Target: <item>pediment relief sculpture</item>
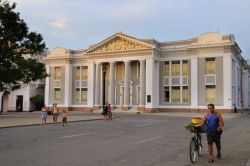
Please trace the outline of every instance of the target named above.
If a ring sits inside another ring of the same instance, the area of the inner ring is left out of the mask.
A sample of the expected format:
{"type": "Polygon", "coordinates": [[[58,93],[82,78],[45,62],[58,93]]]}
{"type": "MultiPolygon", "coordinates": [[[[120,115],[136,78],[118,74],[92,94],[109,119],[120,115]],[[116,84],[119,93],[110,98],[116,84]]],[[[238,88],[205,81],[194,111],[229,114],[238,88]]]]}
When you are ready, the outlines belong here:
{"type": "Polygon", "coordinates": [[[117,37],[108,42],[102,45],[91,51],[91,53],[99,52],[103,52],[120,51],[132,50],[141,49],[147,49],[151,47],[138,43],[134,42],[118,37],[117,37]]]}

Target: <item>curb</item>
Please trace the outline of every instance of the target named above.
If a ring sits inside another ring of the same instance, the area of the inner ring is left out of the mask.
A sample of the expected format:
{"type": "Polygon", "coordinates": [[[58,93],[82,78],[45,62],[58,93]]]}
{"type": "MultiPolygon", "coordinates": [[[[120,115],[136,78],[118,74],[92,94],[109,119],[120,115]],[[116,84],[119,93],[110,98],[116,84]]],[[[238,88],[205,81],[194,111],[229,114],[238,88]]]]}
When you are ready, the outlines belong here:
{"type": "MultiPolygon", "coordinates": [[[[0,131],[1,129],[12,128],[24,127],[31,126],[43,126],[40,124],[23,124],[25,125],[20,125],[8,126],[0,127],[0,131]]],[[[67,123],[81,122],[84,121],[91,121],[104,120],[100,118],[97,119],[88,119],[82,120],[68,121],[67,123]]],[[[51,123],[47,123],[47,125],[53,125],[53,123],[49,122],[51,123]]],[[[63,122],[59,122],[56,124],[60,124],[63,122]]]]}

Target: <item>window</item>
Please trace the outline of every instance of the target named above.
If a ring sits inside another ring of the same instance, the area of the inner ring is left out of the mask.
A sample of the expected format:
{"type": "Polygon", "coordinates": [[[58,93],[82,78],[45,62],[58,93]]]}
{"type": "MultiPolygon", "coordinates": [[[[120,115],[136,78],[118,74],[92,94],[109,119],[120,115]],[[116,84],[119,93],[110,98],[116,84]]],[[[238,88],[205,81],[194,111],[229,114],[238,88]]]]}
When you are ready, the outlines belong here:
{"type": "Polygon", "coordinates": [[[172,87],[171,98],[172,103],[180,103],[180,87],[172,87]]]}
{"type": "Polygon", "coordinates": [[[214,103],[216,99],[216,89],[215,85],[207,85],[206,88],[206,102],[209,103],[214,103]]]}
{"type": "Polygon", "coordinates": [[[61,78],[61,67],[55,67],[55,72],[54,79],[56,80],[60,80],[61,78]]]}
{"type": "Polygon", "coordinates": [[[87,80],[88,78],[88,67],[86,66],[81,66],[83,67],[78,66],[76,72],[76,80],[87,80]]]}
{"type": "Polygon", "coordinates": [[[170,102],[170,96],[169,87],[164,87],[164,102],[168,102],[166,103],[170,102]]]}
{"type": "Polygon", "coordinates": [[[56,102],[60,102],[61,98],[61,92],[60,88],[55,88],[54,91],[54,101],[56,102]]]}
{"type": "Polygon", "coordinates": [[[215,74],[216,72],[216,67],[215,58],[206,58],[205,63],[205,73],[208,74],[215,74]]]}
{"type": "Polygon", "coordinates": [[[164,76],[169,76],[169,62],[165,62],[164,65],[164,76]]]}
{"type": "Polygon", "coordinates": [[[78,102],[80,101],[80,94],[81,96],[80,92],[80,88],[76,88],[75,97],[75,101],[78,102]]]}
{"type": "Polygon", "coordinates": [[[88,71],[88,67],[86,66],[78,66],[76,69],[76,83],[77,87],[75,89],[75,99],[74,97],[75,102],[80,103],[88,102],[87,101],[87,89],[86,85],[87,87],[88,71]]]}
{"type": "Polygon", "coordinates": [[[188,98],[189,100],[188,91],[188,87],[186,86],[184,86],[182,90],[182,102],[184,103],[188,103],[189,102],[188,98]]]}
{"type": "Polygon", "coordinates": [[[81,102],[87,102],[87,88],[81,88],[81,102]]]}
{"type": "Polygon", "coordinates": [[[87,66],[83,66],[81,72],[81,80],[87,80],[88,78],[88,67],[87,66]]]}
{"type": "Polygon", "coordinates": [[[77,67],[76,74],[76,80],[80,80],[81,67],[77,67]]]}
{"type": "Polygon", "coordinates": [[[186,61],[185,59],[182,64],[182,74],[183,76],[187,76],[189,72],[188,63],[187,59],[186,61]]]}
{"type": "Polygon", "coordinates": [[[179,76],[180,74],[180,61],[172,61],[171,68],[171,75],[174,76],[179,76]]]}

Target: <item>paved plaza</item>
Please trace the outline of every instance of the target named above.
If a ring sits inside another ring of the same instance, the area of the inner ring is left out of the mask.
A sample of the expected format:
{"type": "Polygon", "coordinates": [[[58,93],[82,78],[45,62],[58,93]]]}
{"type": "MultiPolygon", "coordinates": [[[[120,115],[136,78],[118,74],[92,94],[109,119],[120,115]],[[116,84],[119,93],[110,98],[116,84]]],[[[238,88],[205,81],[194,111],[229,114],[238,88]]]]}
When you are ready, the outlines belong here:
{"type": "MultiPolygon", "coordinates": [[[[1,165],[12,166],[18,165],[19,166],[81,166],[126,166],[130,165],[143,166],[188,166],[192,165],[189,160],[188,150],[191,133],[185,130],[184,125],[190,122],[191,118],[195,116],[202,116],[202,114],[188,113],[170,113],[148,114],[142,114],[114,112],[115,119],[109,121],[101,120],[100,113],[82,113],[74,112],[68,117],[86,117],[84,119],[69,123],[63,128],[61,124],[53,125],[41,126],[37,124],[19,127],[14,127],[0,128],[0,157],[1,165]]],[[[212,164],[208,163],[206,139],[203,133],[203,141],[204,147],[202,155],[194,165],[199,166],[207,165],[246,166],[250,165],[250,114],[223,114],[225,121],[225,125],[222,140],[222,160],[217,160],[212,164]]],[[[18,119],[16,116],[20,116],[19,119],[31,119],[36,117],[39,118],[39,113],[14,113],[6,115],[0,119],[1,123],[8,118],[10,122],[12,117],[18,119]]]]}

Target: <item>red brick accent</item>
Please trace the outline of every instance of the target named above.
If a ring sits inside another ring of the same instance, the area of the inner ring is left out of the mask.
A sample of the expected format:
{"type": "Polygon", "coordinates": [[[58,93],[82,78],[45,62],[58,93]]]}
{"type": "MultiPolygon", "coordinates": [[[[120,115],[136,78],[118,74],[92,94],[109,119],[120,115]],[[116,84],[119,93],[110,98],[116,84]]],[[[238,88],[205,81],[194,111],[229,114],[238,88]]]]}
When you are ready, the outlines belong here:
{"type": "Polygon", "coordinates": [[[94,106],[93,109],[93,111],[98,111],[103,107],[101,106],[94,106]]]}
{"type": "Polygon", "coordinates": [[[122,111],[128,111],[129,109],[129,107],[125,106],[127,107],[122,107],[122,111]]]}
{"type": "MultiPolygon", "coordinates": [[[[153,108],[137,107],[137,111],[139,112],[150,113],[167,112],[183,112],[197,113],[199,112],[204,113],[208,111],[207,109],[201,109],[183,108],[153,108]]],[[[87,112],[100,111],[98,110],[102,107],[100,106],[94,107],[58,107],[60,111],[63,109],[67,111],[74,111],[87,112]]],[[[218,111],[222,113],[233,113],[233,109],[216,109],[216,111],[218,111]]],[[[129,111],[129,107],[122,107],[122,111],[129,111]]],[[[115,110],[115,108],[113,105],[112,110],[115,110]]]]}
{"type": "Polygon", "coordinates": [[[155,113],[159,112],[159,109],[157,108],[145,108],[143,112],[146,113],[155,113]]]}
{"type": "MultiPolygon", "coordinates": [[[[159,108],[159,110],[158,108],[159,112],[185,112],[196,113],[200,112],[204,113],[208,111],[207,109],[197,109],[185,108],[187,109],[183,108],[159,108]]],[[[217,111],[224,113],[233,113],[233,109],[214,109],[217,111]]]]}
{"type": "Polygon", "coordinates": [[[137,111],[140,112],[144,112],[145,108],[146,107],[137,107],[137,111]]]}
{"type": "Polygon", "coordinates": [[[88,112],[92,112],[93,111],[93,107],[58,107],[60,111],[63,109],[69,111],[73,111],[88,112]]]}

